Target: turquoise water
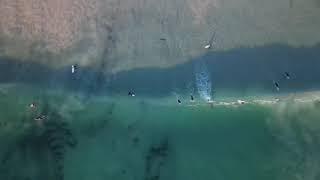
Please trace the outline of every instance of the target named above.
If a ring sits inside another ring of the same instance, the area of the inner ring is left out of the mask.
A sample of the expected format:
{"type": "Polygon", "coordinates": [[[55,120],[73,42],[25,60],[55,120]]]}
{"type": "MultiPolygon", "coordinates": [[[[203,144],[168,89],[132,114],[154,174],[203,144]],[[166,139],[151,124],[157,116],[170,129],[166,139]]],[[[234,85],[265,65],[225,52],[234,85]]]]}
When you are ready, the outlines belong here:
{"type": "Polygon", "coordinates": [[[65,179],[124,179],[232,179],[317,179],[319,164],[319,128],[320,106],[315,102],[295,102],[290,98],[274,104],[258,104],[211,105],[204,102],[187,103],[179,105],[175,103],[169,103],[164,99],[153,99],[141,97],[121,97],[111,98],[107,96],[98,96],[87,99],[78,94],[47,92],[40,95],[31,94],[35,89],[29,88],[19,97],[15,96],[14,86],[1,99],[1,107],[2,111],[0,131],[1,145],[1,179],[57,179],[60,174],[65,179]],[[48,137],[59,137],[54,140],[65,149],[62,160],[57,160],[49,141],[48,137]],[[68,141],[71,136],[64,132],[65,128],[71,131],[72,136],[77,142],[75,146],[69,146],[68,141]],[[31,110],[28,106],[28,102],[35,99],[38,105],[36,110],[31,110]],[[48,117],[41,122],[33,120],[39,114],[44,114],[48,117]],[[46,122],[65,122],[65,126],[53,126],[46,122]],[[62,164],[62,171],[56,172],[58,168],[57,164],[62,164]],[[48,129],[54,130],[48,134],[48,129]]]}

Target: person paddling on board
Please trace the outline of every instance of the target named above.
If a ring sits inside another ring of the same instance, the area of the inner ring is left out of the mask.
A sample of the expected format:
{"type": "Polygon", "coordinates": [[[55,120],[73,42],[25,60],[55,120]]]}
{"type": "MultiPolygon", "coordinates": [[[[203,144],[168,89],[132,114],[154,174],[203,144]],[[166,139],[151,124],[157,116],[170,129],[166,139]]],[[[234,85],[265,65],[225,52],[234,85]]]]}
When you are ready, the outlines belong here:
{"type": "Polygon", "coordinates": [[[210,39],[208,43],[208,45],[207,43],[204,47],[205,49],[209,49],[213,47],[212,46],[216,43],[214,42],[215,36],[215,32],[213,32],[213,34],[210,39]]]}
{"type": "Polygon", "coordinates": [[[74,65],[71,65],[71,72],[72,74],[76,73],[77,68],[78,68],[76,64],[72,64],[74,65]]]}

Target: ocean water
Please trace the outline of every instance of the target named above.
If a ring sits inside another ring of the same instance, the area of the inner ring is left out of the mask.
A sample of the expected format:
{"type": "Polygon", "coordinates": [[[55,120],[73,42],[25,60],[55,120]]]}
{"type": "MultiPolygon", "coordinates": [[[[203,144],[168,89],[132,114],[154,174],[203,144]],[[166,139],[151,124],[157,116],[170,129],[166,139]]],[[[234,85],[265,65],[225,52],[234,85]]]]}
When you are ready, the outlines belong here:
{"type": "Polygon", "coordinates": [[[74,180],[107,180],[192,180],[196,179],[207,180],[216,179],[227,180],[231,179],[244,180],[319,180],[320,134],[320,94],[317,90],[320,77],[316,76],[319,65],[319,48],[298,50],[277,45],[275,48],[245,49],[228,52],[212,54],[171,69],[144,69],[107,76],[88,69],[81,69],[72,77],[67,69],[53,71],[36,64],[21,64],[2,59],[0,69],[7,75],[1,77],[0,96],[0,179],[9,180],[74,180]],[[273,79],[279,81],[280,91],[276,91],[272,84],[273,79]],[[284,71],[290,72],[292,78],[288,81],[282,76],[284,71]],[[129,89],[135,91],[136,97],[126,96],[129,89]],[[190,102],[190,95],[194,96],[195,100],[190,102]],[[177,104],[178,98],[183,103],[177,104]],[[29,107],[32,102],[36,107],[29,107]]]}

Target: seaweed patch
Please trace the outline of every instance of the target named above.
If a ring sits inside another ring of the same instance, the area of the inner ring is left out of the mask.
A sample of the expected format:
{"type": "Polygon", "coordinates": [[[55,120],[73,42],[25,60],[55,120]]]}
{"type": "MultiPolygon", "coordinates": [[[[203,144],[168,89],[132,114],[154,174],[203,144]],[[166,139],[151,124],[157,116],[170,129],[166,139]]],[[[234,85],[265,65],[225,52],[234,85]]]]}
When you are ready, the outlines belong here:
{"type": "Polygon", "coordinates": [[[152,145],[150,148],[146,157],[145,166],[145,180],[160,180],[161,170],[164,165],[168,155],[169,147],[169,143],[168,138],[166,138],[158,145],[152,145]]]}
{"type": "Polygon", "coordinates": [[[77,141],[70,128],[67,122],[63,121],[61,117],[60,116],[56,114],[51,114],[53,115],[50,120],[46,121],[44,125],[45,125],[45,129],[44,134],[43,134],[47,144],[47,146],[51,154],[54,161],[54,174],[57,179],[58,180],[63,180],[64,178],[64,161],[66,152],[68,147],[73,148],[77,145],[77,141]]]}

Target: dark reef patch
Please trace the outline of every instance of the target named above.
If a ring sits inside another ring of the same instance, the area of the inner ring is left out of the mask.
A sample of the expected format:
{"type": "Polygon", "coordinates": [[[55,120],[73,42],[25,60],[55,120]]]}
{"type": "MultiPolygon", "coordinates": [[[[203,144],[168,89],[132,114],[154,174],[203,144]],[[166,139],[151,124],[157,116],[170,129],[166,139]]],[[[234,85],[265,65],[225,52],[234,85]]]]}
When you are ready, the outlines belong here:
{"type": "Polygon", "coordinates": [[[161,175],[161,170],[165,164],[169,151],[169,142],[168,138],[164,138],[159,145],[152,145],[148,151],[146,156],[145,167],[145,176],[144,180],[159,180],[161,175]]]}

